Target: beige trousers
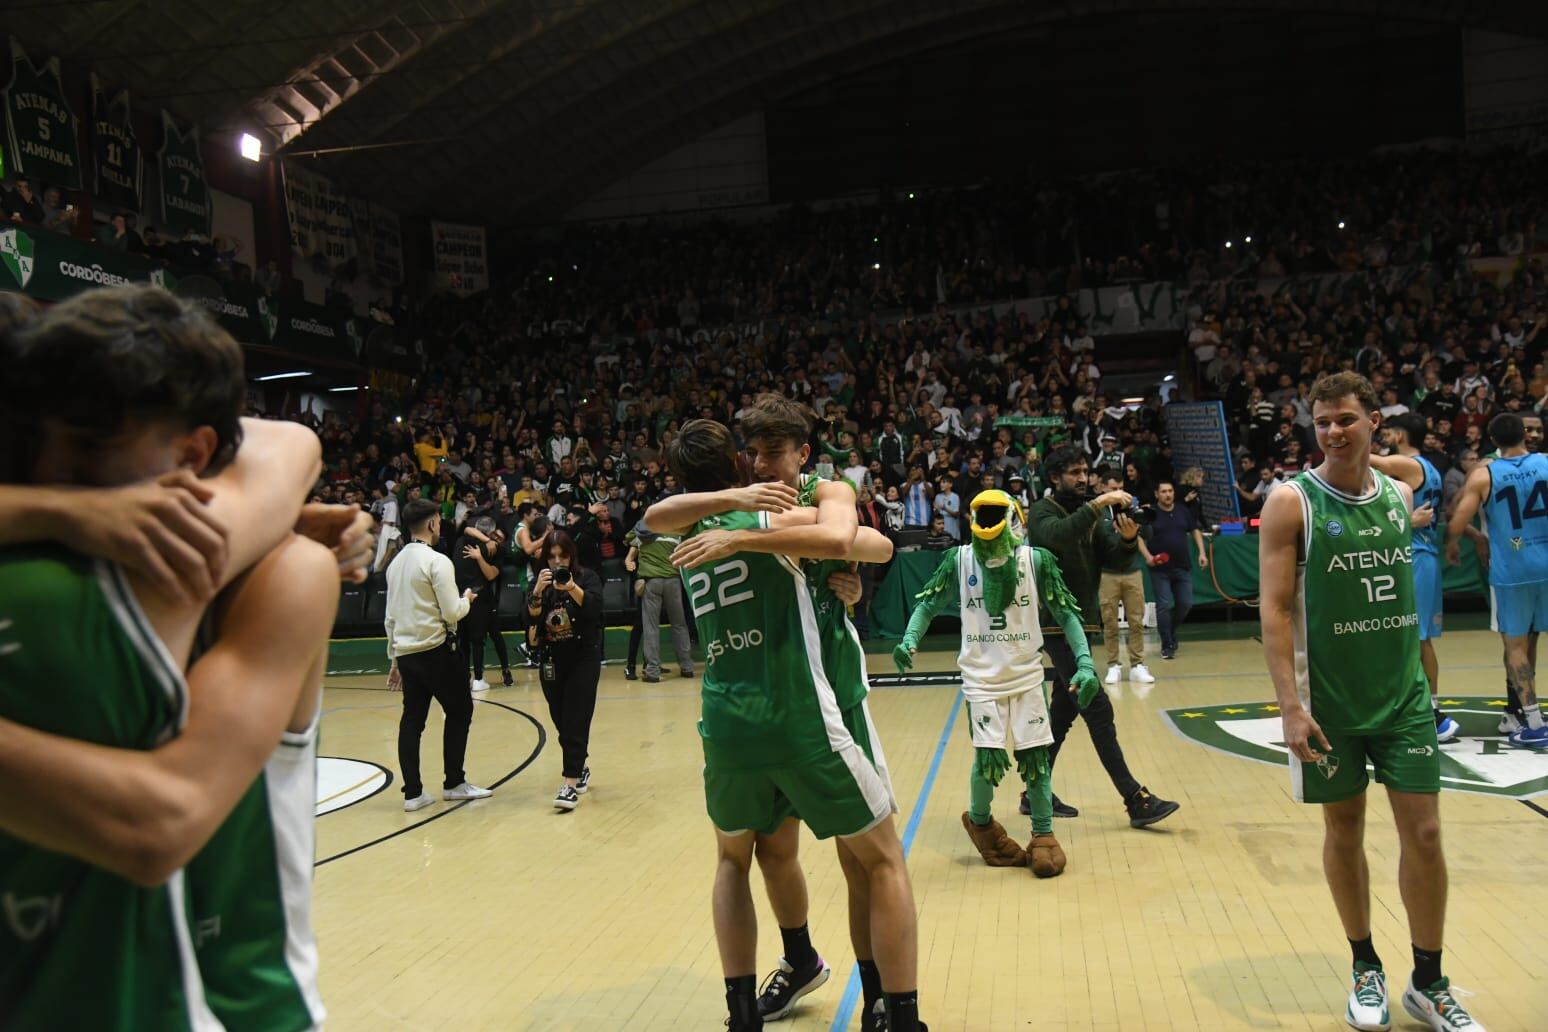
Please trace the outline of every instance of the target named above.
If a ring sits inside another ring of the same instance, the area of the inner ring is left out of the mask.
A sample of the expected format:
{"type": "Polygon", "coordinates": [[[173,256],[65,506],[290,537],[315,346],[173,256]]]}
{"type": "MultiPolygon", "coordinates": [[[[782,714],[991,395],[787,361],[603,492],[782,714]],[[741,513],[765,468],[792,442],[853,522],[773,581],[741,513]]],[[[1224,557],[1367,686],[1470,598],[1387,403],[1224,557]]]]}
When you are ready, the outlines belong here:
{"type": "Polygon", "coordinates": [[[1128,648],[1130,664],[1142,663],[1144,653],[1144,633],[1143,624],[1145,609],[1142,571],[1137,570],[1127,574],[1102,572],[1100,583],[1100,607],[1108,666],[1120,663],[1118,608],[1121,599],[1128,623],[1128,648]]]}

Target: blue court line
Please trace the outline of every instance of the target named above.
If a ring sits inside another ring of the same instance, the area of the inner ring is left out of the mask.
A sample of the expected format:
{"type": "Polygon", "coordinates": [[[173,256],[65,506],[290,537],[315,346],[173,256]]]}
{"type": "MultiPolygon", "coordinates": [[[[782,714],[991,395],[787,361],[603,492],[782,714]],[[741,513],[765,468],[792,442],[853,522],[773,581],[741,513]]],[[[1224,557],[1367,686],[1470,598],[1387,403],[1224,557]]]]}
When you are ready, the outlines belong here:
{"type": "MultiPolygon", "coordinates": [[[[903,852],[906,860],[909,854],[940,767],[958,714],[962,708],[960,697],[954,692],[948,717],[940,736],[929,768],[902,837],[903,852]]],[[[852,969],[842,997],[830,1027],[830,1032],[841,1032],[848,1027],[861,996],[861,982],[857,963],[852,969]]]]}

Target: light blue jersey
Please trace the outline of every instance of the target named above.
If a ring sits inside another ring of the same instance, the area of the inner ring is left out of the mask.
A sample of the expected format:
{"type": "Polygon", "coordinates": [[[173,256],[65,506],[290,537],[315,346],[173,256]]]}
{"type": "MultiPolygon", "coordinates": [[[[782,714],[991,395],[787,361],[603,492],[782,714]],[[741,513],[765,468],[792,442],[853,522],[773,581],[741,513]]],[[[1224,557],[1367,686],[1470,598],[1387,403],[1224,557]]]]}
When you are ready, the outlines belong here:
{"type": "Polygon", "coordinates": [[[1423,482],[1414,493],[1413,507],[1417,509],[1429,503],[1435,515],[1430,526],[1423,528],[1413,528],[1412,541],[1415,552],[1438,555],[1437,528],[1442,523],[1443,499],[1442,477],[1433,464],[1422,456],[1414,455],[1423,472],[1423,482]]]}
{"type": "Polygon", "coordinates": [[[1489,539],[1490,555],[1489,582],[1496,587],[1548,583],[1548,455],[1527,454],[1519,456],[1495,458],[1488,467],[1490,479],[1489,495],[1483,507],[1489,539]]]}

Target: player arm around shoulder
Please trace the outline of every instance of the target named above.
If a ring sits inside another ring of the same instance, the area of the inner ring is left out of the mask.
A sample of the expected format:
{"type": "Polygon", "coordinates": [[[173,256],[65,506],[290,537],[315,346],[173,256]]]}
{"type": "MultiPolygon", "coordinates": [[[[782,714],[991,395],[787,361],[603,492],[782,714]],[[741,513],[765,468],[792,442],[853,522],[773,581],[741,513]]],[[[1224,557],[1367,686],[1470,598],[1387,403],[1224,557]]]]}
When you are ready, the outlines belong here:
{"type": "Polygon", "coordinates": [[[305,723],[297,708],[323,658],[337,606],[339,576],[335,557],[325,546],[293,536],[260,561],[237,588],[221,617],[220,637],[189,671],[189,716],[181,735],[151,751],[115,749],[51,735],[0,719],[0,828],[22,839],[88,861],[145,886],[159,884],[191,859],[225,819],[277,746],[284,731],[305,723]]]}
{"type": "Polygon", "coordinates": [[[1445,558],[1449,565],[1457,565],[1460,561],[1460,537],[1471,532],[1481,553],[1487,550],[1487,536],[1472,529],[1471,524],[1483,503],[1487,500],[1492,481],[1488,466],[1482,463],[1470,471],[1462,488],[1456,496],[1452,513],[1447,525],[1445,558]]]}
{"type": "Polygon", "coordinates": [[[691,529],[699,520],[728,511],[779,513],[795,508],[799,502],[796,490],[784,484],[770,482],[716,491],[691,492],[670,496],[654,503],[645,512],[642,521],[648,532],[658,535],[676,535],[691,529]]]}
{"type": "Polygon", "coordinates": [[[1312,763],[1319,758],[1318,748],[1330,753],[1331,746],[1301,700],[1295,683],[1293,610],[1296,605],[1296,579],[1305,529],[1299,488],[1272,492],[1265,503],[1260,524],[1260,616],[1266,665],[1273,684],[1282,721],[1285,742],[1291,753],[1303,762],[1312,763]]]}

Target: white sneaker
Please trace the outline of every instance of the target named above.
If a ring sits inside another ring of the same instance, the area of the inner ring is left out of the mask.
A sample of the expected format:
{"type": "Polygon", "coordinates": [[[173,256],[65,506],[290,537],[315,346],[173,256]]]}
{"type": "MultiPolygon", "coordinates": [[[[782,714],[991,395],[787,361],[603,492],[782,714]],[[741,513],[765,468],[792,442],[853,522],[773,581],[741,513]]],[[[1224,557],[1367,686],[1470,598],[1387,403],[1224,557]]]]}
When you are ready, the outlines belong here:
{"type": "Polygon", "coordinates": [[[1403,1007],[1411,1017],[1426,1024],[1435,1032],[1485,1032],[1484,1026],[1478,1022],[1456,1001],[1448,979],[1443,978],[1427,989],[1419,990],[1410,979],[1402,997],[1403,1007]]]}
{"type": "Polygon", "coordinates": [[[1120,681],[1122,677],[1122,667],[1118,664],[1111,664],[1104,681],[1105,685],[1117,685],[1120,681]]]}
{"type": "Polygon", "coordinates": [[[1498,724],[1498,733],[1502,735],[1508,735],[1520,730],[1523,726],[1518,718],[1513,714],[1505,711],[1502,715],[1498,724]]]}
{"type": "Polygon", "coordinates": [[[472,681],[470,686],[473,693],[480,693],[487,692],[490,687],[486,680],[480,678],[472,681]]]}
{"type": "Polygon", "coordinates": [[[492,791],[465,781],[454,788],[445,790],[442,797],[445,800],[469,800],[486,798],[492,796],[492,791]]]}
{"type": "Polygon", "coordinates": [[[404,804],[404,812],[413,812],[428,806],[432,804],[435,800],[431,795],[422,792],[419,796],[412,798],[406,798],[404,804]]]}
{"type": "Polygon", "coordinates": [[[1353,977],[1353,985],[1348,1001],[1345,1018],[1347,1025],[1364,1032],[1386,1032],[1391,1026],[1387,990],[1384,974],[1380,969],[1355,970],[1353,977]]]}
{"type": "Polygon", "coordinates": [[[1129,673],[1130,680],[1134,682],[1147,684],[1154,683],[1155,679],[1143,663],[1134,663],[1131,667],[1129,673]]]}

